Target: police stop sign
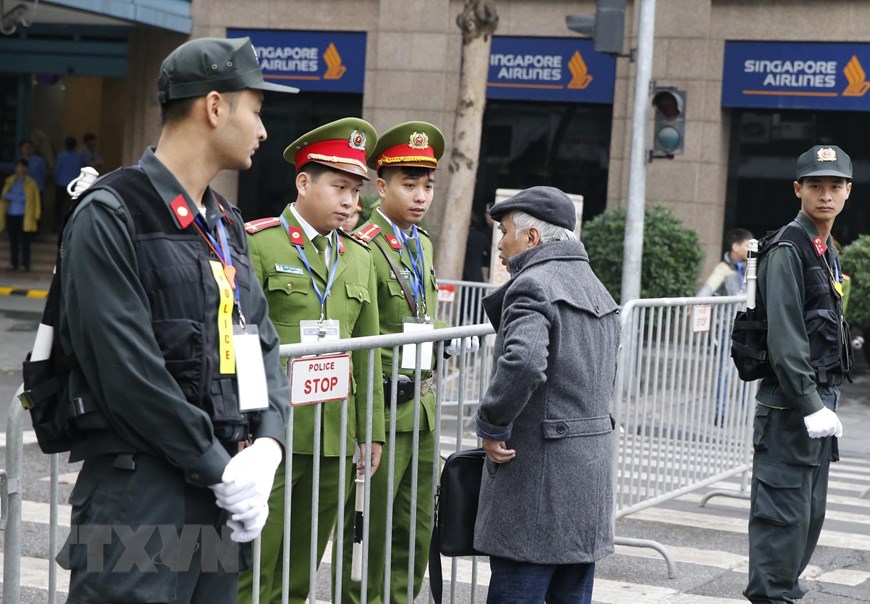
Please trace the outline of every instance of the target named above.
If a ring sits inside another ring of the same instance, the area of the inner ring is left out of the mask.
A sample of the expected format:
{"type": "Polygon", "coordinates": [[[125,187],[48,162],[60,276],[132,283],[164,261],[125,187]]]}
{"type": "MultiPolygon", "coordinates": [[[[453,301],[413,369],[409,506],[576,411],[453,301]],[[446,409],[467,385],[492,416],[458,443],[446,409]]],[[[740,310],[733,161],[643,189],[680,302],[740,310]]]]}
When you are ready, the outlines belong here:
{"type": "Polygon", "coordinates": [[[297,359],[293,360],[291,366],[291,405],[297,405],[309,404],[346,399],[350,391],[350,354],[339,355],[297,359]]]}

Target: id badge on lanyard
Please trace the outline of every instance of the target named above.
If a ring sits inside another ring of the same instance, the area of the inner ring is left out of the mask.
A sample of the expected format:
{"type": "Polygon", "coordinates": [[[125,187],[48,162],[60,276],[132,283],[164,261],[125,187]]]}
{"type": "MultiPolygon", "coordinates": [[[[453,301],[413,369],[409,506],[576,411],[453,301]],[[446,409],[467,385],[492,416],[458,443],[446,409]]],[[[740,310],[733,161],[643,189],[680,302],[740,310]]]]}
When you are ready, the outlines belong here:
{"type": "Polygon", "coordinates": [[[215,242],[211,234],[204,230],[197,224],[197,229],[221,261],[210,260],[209,263],[219,291],[218,324],[219,370],[221,374],[231,374],[235,373],[239,392],[239,410],[243,412],[268,408],[268,392],[262,353],[257,325],[245,325],[235,279],[235,270],[232,264],[231,253],[222,223],[218,222],[219,242],[215,242]],[[233,314],[234,302],[239,306],[239,324],[233,324],[233,314]]]}
{"type": "Polygon", "coordinates": [[[340,339],[340,322],[336,320],[322,319],[324,320],[304,320],[300,321],[300,342],[306,344],[314,343],[322,341],[334,341],[340,339]]]}
{"type": "MultiPolygon", "coordinates": [[[[405,344],[402,348],[401,369],[416,369],[416,350],[419,345],[421,351],[421,370],[432,370],[433,342],[425,342],[420,344],[405,344]]],[[[434,330],[434,324],[428,321],[421,321],[416,318],[411,317],[403,318],[403,333],[416,333],[430,331],[434,330]]]]}

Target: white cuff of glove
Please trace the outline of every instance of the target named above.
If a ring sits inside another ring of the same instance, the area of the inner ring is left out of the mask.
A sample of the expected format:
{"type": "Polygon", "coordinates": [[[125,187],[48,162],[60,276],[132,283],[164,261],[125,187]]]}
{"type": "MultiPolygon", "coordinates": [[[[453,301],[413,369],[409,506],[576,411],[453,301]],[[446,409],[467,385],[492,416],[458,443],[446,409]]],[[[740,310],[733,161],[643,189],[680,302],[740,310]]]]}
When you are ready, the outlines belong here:
{"type": "Polygon", "coordinates": [[[479,351],[479,340],[477,336],[471,336],[464,338],[453,338],[448,345],[445,346],[444,350],[447,355],[455,356],[461,353],[463,339],[465,342],[465,353],[473,353],[479,351]]]}
{"type": "Polygon", "coordinates": [[[843,432],[842,425],[836,413],[825,407],[811,414],[804,417],[804,421],[808,434],[810,438],[820,438],[830,436],[841,437],[843,432]]]}
{"type": "Polygon", "coordinates": [[[260,438],[231,459],[224,470],[221,483],[211,486],[216,496],[218,506],[235,514],[242,514],[267,502],[271,491],[276,471],[282,459],[282,451],[280,445],[272,438],[260,438]]]}

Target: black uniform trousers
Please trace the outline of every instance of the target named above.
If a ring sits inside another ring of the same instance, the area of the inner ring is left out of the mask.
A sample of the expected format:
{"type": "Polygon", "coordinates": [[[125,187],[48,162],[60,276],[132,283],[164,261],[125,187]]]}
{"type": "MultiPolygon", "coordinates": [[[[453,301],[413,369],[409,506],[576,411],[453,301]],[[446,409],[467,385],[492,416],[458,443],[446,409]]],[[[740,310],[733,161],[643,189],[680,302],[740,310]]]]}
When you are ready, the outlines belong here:
{"type": "MultiPolygon", "coordinates": [[[[834,437],[809,439],[800,411],[790,409],[776,409],[759,404],[756,410],[753,439],[754,453],[751,492],[751,512],[749,520],[749,575],[744,597],[756,604],[786,604],[800,598],[804,593],[797,580],[808,564],[816,546],[824,522],[829,472],[834,437]]],[[[835,410],[840,391],[835,387],[819,387],[819,394],[827,407],[835,410]]]]}
{"type": "Polygon", "coordinates": [[[68,604],[130,604],[151,603],[230,604],[235,602],[239,562],[239,546],[230,540],[224,511],[217,507],[213,493],[208,487],[197,487],[184,482],[183,472],[161,459],[143,454],[129,455],[101,455],[85,461],[69,500],[72,507],[70,536],[57,558],[60,565],[71,570],[68,604]]]}

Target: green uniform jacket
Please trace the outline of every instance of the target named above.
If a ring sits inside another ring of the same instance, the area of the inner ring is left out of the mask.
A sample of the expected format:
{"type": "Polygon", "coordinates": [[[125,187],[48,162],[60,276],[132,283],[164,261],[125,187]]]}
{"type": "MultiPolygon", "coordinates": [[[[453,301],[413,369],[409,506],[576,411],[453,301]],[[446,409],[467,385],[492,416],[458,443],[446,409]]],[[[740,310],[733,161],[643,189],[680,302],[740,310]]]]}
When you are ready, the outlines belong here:
{"type": "MultiPolygon", "coordinates": [[[[251,260],[267,298],[270,316],[283,345],[301,342],[300,321],[320,319],[320,303],[309,274],[283,226],[279,223],[249,235],[251,260]]],[[[364,244],[340,233],[345,252],[340,255],[336,276],[326,303],[326,318],[340,321],[341,338],[378,335],[378,310],[374,298],[376,284],[371,253],[364,244]]],[[[366,402],[368,366],[368,351],[352,352],[352,392],[348,401],[347,456],[354,454],[356,441],[365,442],[366,402]]],[[[325,456],[339,456],[340,450],[341,401],[324,403],[321,453],[325,456]]],[[[293,453],[313,454],[314,405],[296,406],[294,414],[293,453]]],[[[376,353],[374,371],[373,428],[372,441],[384,442],[383,386],[380,377],[382,373],[380,358],[376,353]]],[[[305,252],[310,261],[321,292],[325,289],[327,277],[319,263],[311,259],[317,257],[313,244],[303,235],[305,252]]],[[[301,227],[288,206],[282,215],[291,227],[301,227]]]]}
{"type": "MultiPolygon", "coordinates": [[[[403,293],[402,288],[387,259],[373,241],[370,247],[377,276],[377,301],[380,317],[380,334],[394,334],[403,332],[404,318],[415,316],[403,293]]],[[[401,251],[393,249],[387,239],[387,235],[393,236],[393,230],[389,221],[379,211],[374,211],[370,219],[358,232],[373,224],[382,230],[375,236],[379,245],[393,260],[400,269],[410,288],[410,278],[412,266],[407,249],[401,251]]],[[[419,228],[420,240],[423,250],[426,305],[428,317],[436,316],[437,294],[437,286],[433,264],[434,253],[432,243],[427,233],[419,228]]],[[[421,396],[422,411],[420,418],[420,429],[434,430],[436,417],[434,391],[421,396]]],[[[413,405],[408,402],[397,407],[396,429],[400,432],[413,432],[413,405]]],[[[393,352],[392,348],[382,348],[381,359],[384,373],[389,376],[392,372],[393,352]]],[[[404,370],[400,368],[399,372],[413,378],[415,370],[404,370]]],[[[425,379],[431,376],[431,372],[423,371],[420,378],[425,379]]],[[[388,402],[386,412],[388,417],[390,407],[388,402]]],[[[432,367],[436,367],[434,357],[432,367]]],[[[438,327],[446,326],[439,323],[438,327]]],[[[387,398],[391,394],[386,392],[387,398]]]]}

